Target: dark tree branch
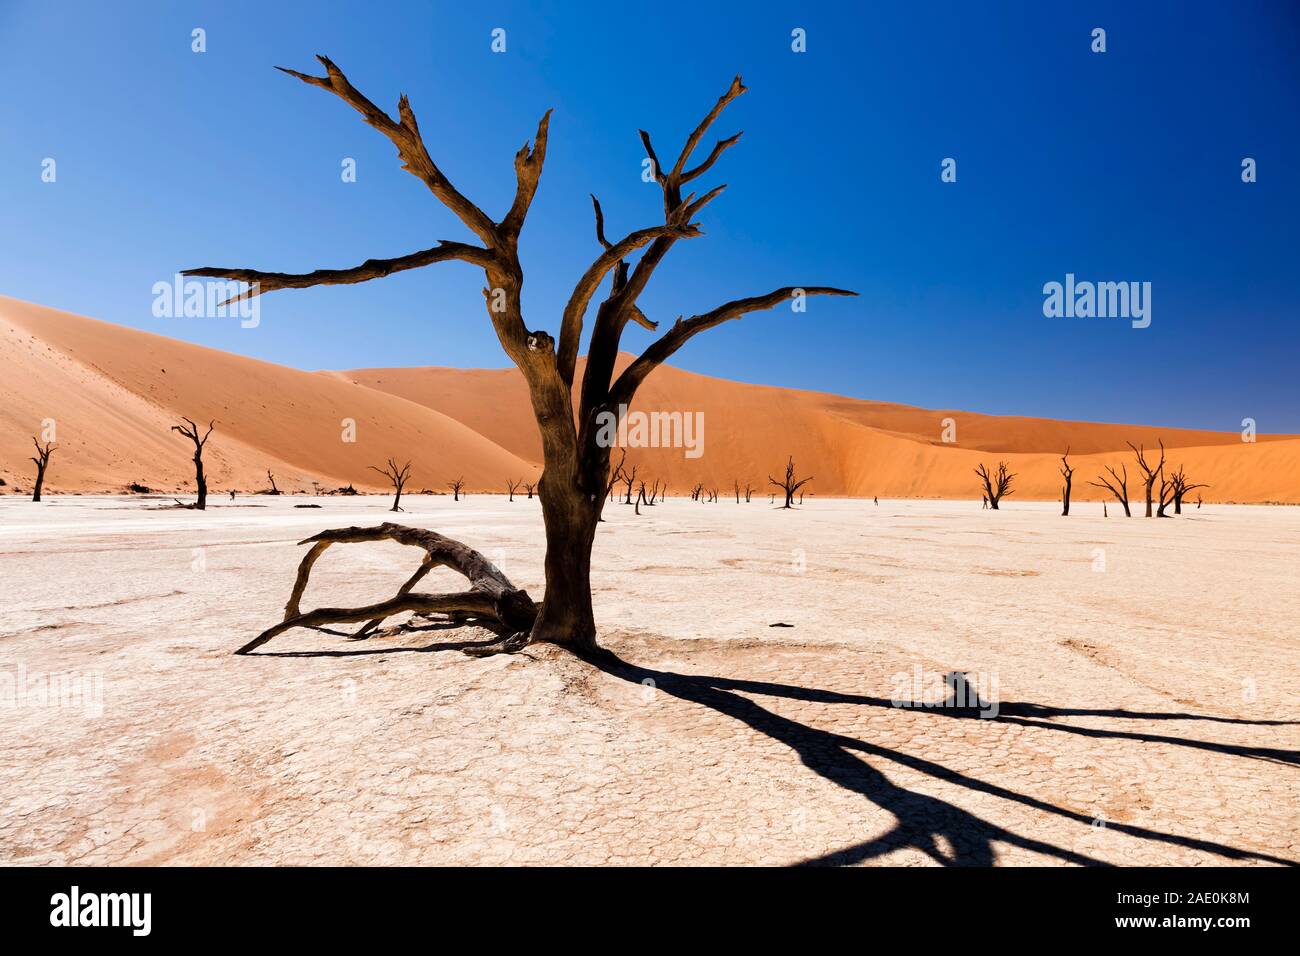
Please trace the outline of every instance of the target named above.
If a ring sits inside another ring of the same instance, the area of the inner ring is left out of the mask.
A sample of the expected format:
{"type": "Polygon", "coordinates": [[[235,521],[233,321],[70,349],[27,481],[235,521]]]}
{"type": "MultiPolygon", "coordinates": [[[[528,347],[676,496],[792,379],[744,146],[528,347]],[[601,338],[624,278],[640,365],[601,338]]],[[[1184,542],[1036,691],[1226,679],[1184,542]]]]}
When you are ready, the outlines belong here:
{"type": "Polygon", "coordinates": [[[613,245],[603,240],[603,219],[598,202],[592,198],[596,208],[598,237],[605,244],[605,250],[592,264],[580,279],[573,291],[563,313],[557,362],[562,379],[571,386],[582,332],[583,320],[591,299],[610,270],[620,265],[628,254],[661,237],[687,238],[699,235],[698,226],[671,224],[651,227],[634,232],[613,245]]]}
{"type": "Polygon", "coordinates": [[[513,237],[519,234],[537,189],[545,159],[551,110],[547,110],[540,121],[532,150],[526,142],[514,158],[517,181],[516,195],[511,208],[500,224],[500,231],[504,236],[513,237]]]}
{"type": "MultiPolygon", "coordinates": [[[[395,121],[354,87],[339,68],[325,56],[318,55],[317,59],[326,69],[327,75],[321,78],[282,67],[278,69],[307,83],[333,93],[361,114],[366,123],[385,135],[396,147],[404,168],[423,181],[434,195],[489,247],[497,245],[497,227],[483,211],[455,188],[430,157],[418,128],[415,116],[405,94],[401,94],[398,103],[399,121],[395,121]]],[[[546,116],[538,133],[540,151],[544,156],[546,116]]],[[[537,166],[539,175],[541,162],[538,157],[537,166]]],[[[526,212],[526,200],[522,206],[526,212]]]]}
{"type": "Polygon", "coordinates": [[[537,614],[537,608],[525,591],[515,588],[501,571],[477,551],[459,542],[431,531],[387,523],[371,528],[352,527],[324,531],[299,543],[314,545],[302,560],[283,620],[234,652],[244,656],[286,630],[297,627],[316,627],[330,623],[367,622],[356,636],[364,636],[386,618],[404,612],[469,614],[498,624],[511,632],[527,631],[537,614]],[[323,608],[303,614],[298,608],[313,565],[331,544],[374,541],[388,540],[425,550],[424,562],[393,599],[361,608],[323,608]],[[472,588],[466,592],[438,595],[411,593],[411,588],[430,570],[441,565],[457,571],[468,579],[472,588]]]}
{"type": "Polygon", "coordinates": [[[394,273],[451,260],[460,260],[488,269],[495,261],[490,250],[458,242],[441,241],[435,247],[392,259],[370,259],[357,266],[344,269],[322,269],[300,274],[268,272],[240,268],[206,267],[183,271],[183,275],[201,277],[220,278],[247,283],[249,288],[222,303],[224,305],[282,289],[299,289],[322,285],[354,284],[388,276],[394,273]]]}
{"type": "Polygon", "coordinates": [[[672,355],[693,336],[730,320],[737,319],[752,312],[766,310],[791,299],[799,292],[810,295],[856,296],[855,292],[829,287],[785,287],[764,295],[732,301],[704,314],[694,316],[687,320],[678,319],[674,326],[652,345],[622,373],[609,392],[609,405],[629,404],[638,387],[649,373],[672,355]]]}

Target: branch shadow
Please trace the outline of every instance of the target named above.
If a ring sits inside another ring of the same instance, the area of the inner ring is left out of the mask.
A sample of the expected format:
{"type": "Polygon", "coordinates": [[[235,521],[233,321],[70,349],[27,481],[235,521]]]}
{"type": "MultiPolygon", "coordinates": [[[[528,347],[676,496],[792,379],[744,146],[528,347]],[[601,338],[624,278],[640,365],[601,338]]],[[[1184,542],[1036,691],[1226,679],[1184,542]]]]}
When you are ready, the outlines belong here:
{"type": "MultiPolygon", "coordinates": [[[[858,794],[895,817],[896,825],[880,837],[800,862],[802,866],[854,864],[906,848],[915,848],[944,866],[992,866],[996,861],[995,843],[1037,852],[1063,862],[1087,866],[1109,865],[1105,861],[1008,830],[945,801],[898,786],[863,757],[876,757],[975,792],[989,795],[1086,826],[1093,826],[1092,817],[958,772],[933,761],[804,724],[772,712],[741,694],[750,694],[807,701],[894,708],[893,701],[759,681],[684,674],[634,665],[605,650],[584,657],[591,665],[615,678],[637,684],[650,680],[656,688],[680,700],[699,705],[736,720],[793,750],[805,766],[827,781],[858,794]]],[[[1107,828],[1139,839],[1212,853],[1229,859],[1295,866],[1294,861],[1198,838],[1177,835],[1130,824],[1106,822],[1107,828]]],[[[1184,739],[1123,732],[1094,731],[1087,735],[1172,743],[1241,756],[1288,754],[1295,763],[1293,752],[1234,747],[1184,739]]],[[[1017,716],[1023,712],[1045,717],[1071,715],[1079,712],[1030,704],[1003,705],[1012,711],[1010,722],[1080,733],[1080,728],[1017,716]]],[[[953,708],[954,714],[938,708],[925,712],[971,720],[976,708],[953,708]]],[[[1081,713],[1130,718],[1144,715],[1119,710],[1081,713]]]]}
{"type": "Polygon", "coordinates": [[[470,619],[463,621],[432,621],[426,624],[413,624],[409,622],[391,628],[374,631],[361,638],[354,638],[353,634],[322,627],[310,628],[330,635],[348,638],[352,644],[374,639],[414,633],[460,630],[470,626],[478,627],[492,632],[493,636],[479,640],[442,641],[425,645],[396,647],[382,646],[348,649],[335,649],[304,651],[260,651],[257,656],[287,658],[331,658],[375,656],[408,653],[429,653],[445,651],[464,651],[491,646],[499,641],[504,631],[493,622],[477,619],[470,619]]]}

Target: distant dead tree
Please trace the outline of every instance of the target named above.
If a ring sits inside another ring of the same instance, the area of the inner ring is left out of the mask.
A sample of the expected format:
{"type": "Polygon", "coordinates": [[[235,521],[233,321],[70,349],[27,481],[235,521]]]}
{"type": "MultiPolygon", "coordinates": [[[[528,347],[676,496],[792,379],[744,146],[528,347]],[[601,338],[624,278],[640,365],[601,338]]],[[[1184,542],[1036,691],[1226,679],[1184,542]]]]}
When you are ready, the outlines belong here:
{"type": "Polygon", "coordinates": [[[750,481],[746,481],[744,488],[744,499],[746,503],[751,503],[752,494],[754,490],[750,481]]]}
{"type": "Polygon", "coordinates": [[[656,478],[651,488],[651,492],[646,503],[650,506],[655,505],[656,501],[661,495],[660,480],[656,478]]]}
{"type": "Polygon", "coordinates": [[[200,438],[199,427],[192,420],[182,417],[183,425],[173,425],[171,429],[190,439],[194,444],[195,448],[193,457],[196,473],[197,501],[193,507],[198,510],[206,510],[207,485],[203,467],[202,456],[205,445],[214,428],[215,422],[211,421],[205,433],[200,438]]]}
{"type": "Polygon", "coordinates": [[[626,487],[626,494],[623,504],[628,505],[633,505],[632,492],[638,470],[638,466],[634,465],[629,470],[625,465],[621,470],[621,479],[624,483],[626,487]]]}
{"type": "Polygon", "coordinates": [[[1109,480],[1103,475],[1098,475],[1099,481],[1089,482],[1093,486],[1109,490],[1122,505],[1126,517],[1131,517],[1127,486],[1127,476],[1126,465],[1122,465],[1121,473],[1116,473],[1112,466],[1104,466],[1111,476],[1109,480]]]}
{"type": "Polygon", "coordinates": [[[311,482],[313,489],[313,494],[318,497],[321,493],[321,487],[318,481],[314,480],[311,482]]]}
{"type": "MultiPolygon", "coordinates": [[[[485,306],[496,336],[523,376],[540,436],[545,472],[539,486],[545,526],[545,595],[540,607],[528,601],[526,614],[499,609],[498,620],[509,618],[510,632],[488,651],[513,651],[530,643],[551,642],[582,653],[597,648],[590,578],[592,550],[611,453],[601,410],[629,407],[645,378],[695,336],[746,315],[810,297],[854,294],[837,288],[800,284],[737,300],[675,322],[620,371],[620,340],[629,322],[657,331],[638,303],[658,267],[676,243],[702,234],[694,218],[722,192],[723,186],[692,192],[689,184],[709,171],[740,135],[719,140],[704,159],[691,164],[692,155],[728,104],[747,91],[738,76],[688,137],[676,159],[661,163],[647,132],[640,132],[649,166],[662,192],[664,220],[610,243],[599,203],[593,198],[596,239],[603,248],[578,281],[562,311],[556,336],[525,322],[522,296],[524,277],[518,242],[540,181],[546,155],[550,114],[543,115],[532,144],[525,144],[514,157],[516,188],[509,210],[497,221],[453,185],[430,155],[407,97],[399,97],[395,118],[364,95],[334,62],[320,55],[323,76],[284,69],[288,75],[342,100],[396,147],[402,165],[459,219],[478,241],[448,241],[393,259],[368,259],[358,266],[297,274],[228,267],[193,268],[184,274],[248,283],[240,299],[280,290],[362,282],[455,259],[484,270],[485,306]],[[584,341],[587,345],[585,371],[575,388],[577,356],[584,341]],[[595,306],[589,336],[584,336],[584,321],[601,289],[609,291],[595,306]]],[[[522,595],[498,574],[488,580],[499,594],[522,595]]]]}
{"type": "Polygon", "coordinates": [[[387,477],[395,489],[395,497],[391,511],[396,512],[405,511],[400,506],[400,498],[404,487],[410,476],[411,466],[410,461],[399,467],[394,458],[390,457],[384,467],[368,466],[370,470],[373,470],[387,477]]]}
{"type": "Polygon", "coordinates": [[[1144,477],[1146,510],[1145,517],[1149,518],[1153,516],[1153,487],[1158,477],[1162,473],[1165,461],[1165,452],[1162,440],[1159,440],[1161,453],[1159,461],[1153,466],[1148,463],[1142,446],[1134,446],[1131,442],[1127,443],[1134,453],[1144,477]]]}
{"type": "Polygon", "coordinates": [[[270,484],[270,489],[267,493],[271,495],[275,495],[277,496],[281,494],[276,485],[274,476],[269,468],[267,470],[267,477],[270,484]]]}
{"type": "MultiPolygon", "coordinates": [[[[616,500],[614,488],[616,484],[620,481],[626,459],[626,449],[621,449],[621,453],[619,461],[616,465],[612,465],[609,470],[602,500],[607,496],[611,502],[616,500]]],[[[597,522],[604,522],[603,513],[597,517],[597,522]]]]}
{"type": "Polygon", "coordinates": [[[534,496],[537,486],[535,482],[525,482],[524,486],[527,493],[527,497],[530,501],[534,496]]]}
{"type": "Polygon", "coordinates": [[[1174,495],[1174,487],[1172,481],[1166,479],[1163,464],[1158,473],[1160,486],[1158,496],[1158,504],[1156,517],[1161,518],[1166,517],[1166,510],[1169,505],[1173,503],[1174,495]]]}
{"type": "Polygon", "coordinates": [[[697,483],[692,487],[691,496],[692,500],[699,501],[704,488],[702,483],[697,483]]]}
{"type": "Polygon", "coordinates": [[[508,500],[513,503],[513,496],[516,490],[522,485],[523,481],[522,479],[516,480],[507,479],[508,493],[508,500]]]}
{"type": "Polygon", "coordinates": [[[741,491],[740,486],[738,479],[734,479],[733,482],[734,491],[736,503],[739,504],[740,502],[741,491]]]}
{"type": "MultiPolygon", "coordinates": [[[[1173,473],[1170,480],[1173,490],[1174,513],[1180,516],[1183,497],[1193,489],[1211,487],[1207,484],[1199,483],[1189,483],[1184,471],[1184,467],[1180,465],[1177,471],[1173,473]]],[[[1200,505],[1200,496],[1198,496],[1198,509],[1200,505]]]]}
{"type": "Polygon", "coordinates": [[[47,441],[43,447],[37,438],[33,437],[33,441],[38,455],[30,459],[36,465],[37,474],[32,502],[40,502],[43,484],[51,453],[58,446],[47,441]]]}
{"type": "Polygon", "coordinates": [[[640,507],[643,503],[648,505],[646,494],[645,482],[641,480],[638,490],[638,495],[635,502],[635,511],[636,515],[640,516],[640,507]]]}
{"type": "Polygon", "coordinates": [[[1012,480],[1016,477],[1015,473],[1009,473],[1006,461],[999,461],[996,472],[991,476],[983,462],[974,471],[980,477],[984,488],[984,496],[992,510],[999,510],[999,502],[1002,497],[1014,493],[1011,487],[1012,480]]]}
{"type": "Polygon", "coordinates": [[[448,488],[453,491],[454,501],[459,501],[464,485],[464,481],[463,476],[456,479],[446,484],[448,488]]]}
{"type": "Polygon", "coordinates": [[[791,455],[788,461],[783,481],[769,476],[769,483],[783,492],[785,497],[784,509],[792,508],[794,495],[806,484],[814,479],[812,475],[805,478],[796,480],[795,475],[795,466],[791,455]]]}
{"type": "Polygon", "coordinates": [[[1063,488],[1063,507],[1062,516],[1068,516],[1069,514],[1073,469],[1068,463],[1069,448],[1067,445],[1067,452],[1061,457],[1062,465],[1059,470],[1063,477],[1065,482],[1063,488]]]}

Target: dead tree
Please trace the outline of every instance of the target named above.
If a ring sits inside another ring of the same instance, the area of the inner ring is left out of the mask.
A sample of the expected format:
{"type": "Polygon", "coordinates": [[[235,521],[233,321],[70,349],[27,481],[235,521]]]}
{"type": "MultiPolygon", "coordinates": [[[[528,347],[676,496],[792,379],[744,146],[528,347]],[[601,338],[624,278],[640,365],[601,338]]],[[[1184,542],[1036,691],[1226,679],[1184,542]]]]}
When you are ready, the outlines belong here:
{"type": "Polygon", "coordinates": [[[693,486],[691,493],[692,500],[699,501],[701,494],[703,491],[703,483],[698,483],[693,486]]]}
{"type": "Polygon", "coordinates": [[[561,314],[558,339],[525,323],[522,304],[523,270],[518,253],[519,237],[538,186],[546,154],[550,113],[543,115],[532,146],[525,144],[515,156],[516,189],[510,209],[497,221],[459,191],[430,157],[407,97],[399,97],[395,119],[362,94],[330,59],[318,56],[326,74],[317,76],[286,69],[286,73],[341,99],[394,144],[405,169],[418,178],[473,234],[477,242],[442,241],[429,248],[392,259],[370,259],[355,267],[293,274],[224,267],[192,269],[185,274],[249,283],[236,300],[282,289],[361,282],[428,265],[456,260],[481,268],[486,275],[485,302],[497,338],[525,380],[542,441],[544,469],[539,489],[545,524],[545,593],[540,612],[524,640],[552,642],[582,652],[597,647],[590,584],[591,553],[609,467],[610,450],[600,412],[629,405],[646,377],[696,335],[743,316],[811,295],[853,295],[846,290],[809,285],[783,287],[756,297],[738,299],[676,322],[616,376],[620,339],[629,321],[657,331],[638,303],[659,264],[678,242],[701,235],[693,218],[722,192],[723,186],[683,196],[683,188],[708,171],[740,135],[720,140],[701,163],[687,166],[698,145],[728,104],[746,91],[738,76],[687,139],[676,160],[664,166],[644,130],[640,136],[663,197],[664,222],[634,231],[616,242],[607,241],[601,205],[592,197],[600,253],[578,281],[561,314]],[[573,399],[575,368],[588,309],[607,275],[608,295],[596,306],[578,402],[573,399]],[[642,249],[634,265],[628,258],[642,249]]]}
{"type": "Polygon", "coordinates": [[[991,476],[983,462],[975,469],[975,473],[980,477],[984,488],[984,496],[992,510],[999,510],[999,502],[1002,497],[1014,493],[1011,487],[1012,480],[1016,477],[1015,473],[1010,473],[1006,462],[1000,460],[996,472],[991,476]]]}
{"type": "Polygon", "coordinates": [[[1069,446],[1062,458],[1062,465],[1059,470],[1064,479],[1063,494],[1063,507],[1062,516],[1068,516],[1069,514],[1073,469],[1068,463],[1069,446]]]}
{"type": "MultiPolygon", "coordinates": [[[[611,466],[608,473],[608,478],[605,486],[604,493],[601,497],[602,503],[607,496],[612,503],[615,499],[614,487],[621,477],[626,459],[626,449],[622,449],[620,459],[617,465],[611,466]]],[[[603,515],[598,515],[597,522],[604,522],[603,515]]]]}
{"type": "Polygon", "coordinates": [[[29,459],[36,465],[37,473],[32,501],[38,504],[41,500],[43,484],[51,453],[58,446],[48,441],[43,447],[37,438],[33,437],[33,441],[37,452],[36,456],[29,459]]]}
{"type": "Polygon", "coordinates": [[[508,495],[508,500],[513,503],[513,496],[515,492],[522,484],[522,479],[516,480],[507,479],[508,495]]]}
{"type": "Polygon", "coordinates": [[[270,489],[266,494],[277,496],[281,494],[276,485],[274,477],[270,469],[267,469],[267,477],[270,484],[270,489]]]}
{"type": "Polygon", "coordinates": [[[1121,465],[1121,473],[1117,474],[1112,466],[1105,466],[1111,477],[1109,480],[1103,475],[1098,475],[1099,481],[1089,482],[1093,486],[1109,490],[1122,505],[1126,517],[1131,517],[1127,486],[1127,476],[1126,465],[1121,465]]]}
{"type": "Polygon", "coordinates": [[[185,425],[173,425],[171,429],[190,439],[194,444],[195,448],[193,458],[196,474],[197,500],[193,507],[198,510],[206,510],[207,485],[203,465],[202,456],[205,445],[214,428],[215,422],[211,421],[205,433],[200,437],[198,425],[188,418],[181,418],[185,425]]]}
{"type": "MultiPolygon", "coordinates": [[[[1180,465],[1177,471],[1172,474],[1170,480],[1173,490],[1174,515],[1181,515],[1181,507],[1184,496],[1193,489],[1211,487],[1207,484],[1199,483],[1189,483],[1185,475],[1184,467],[1180,465]]],[[[1199,507],[1199,495],[1198,497],[1198,509],[1199,507]]]]}
{"type": "Polygon", "coordinates": [[[784,480],[778,480],[769,476],[769,483],[783,492],[785,497],[784,509],[789,509],[793,507],[793,497],[804,485],[813,480],[812,476],[796,480],[795,475],[795,465],[791,456],[786,467],[784,480]]]}
{"type": "Polygon", "coordinates": [[[397,512],[405,511],[400,506],[400,498],[404,487],[410,476],[411,466],[409,461],[399,467],[394,458],[390,457],[384,467],[368,466],[369,470],[373,470],[388,478],[395,490],[395,496],[391,512],[397,512]]]}
{"type": "Polygon", "coordinates": [[[1172,481],[1165,478],[1165,472],[1162,464],[1158,474],[1160,484],[1158,496],[1158,505],[1156,515],[1159,518],[1167,517],[1166,512],[1167,507],[1174,502],[1174,487],[1172,481]]]}
{"type": "Polygon", "coordinates": [[[739,504],[741,494],[740,485],[738,480],[733,480],[734,490],[736,503],[739,504]]]}
{"type": "Polygon", "coordinates": [[[751,499],[753,490],[751,483],[747,481],[744,488],[744,499],[746,503],[751,503],[751,499]]]}
{"type": "Polygon", "coordinates": [[[656,504],[656,499],[660,496],[661,492],[660,485],[660,480],[656,479],[652,485],[650,494],[647,501],[648,506],[652,506],[656,504]]]}
{"type": "Polygon", "coordinates": [[[1145,517],[1149,518],[1153,516],[1153,487],[1158,477],[1162,474],[1165,461],[1165,452],[1162,440],[1159,440],[1161,453],[1159,461],[1153,466],[1146,461],[1143,446],[1133,446],[1131,442],[1127,443],[1134,453],[1144,477],[1146,510],[1145,517]]]}
{"type": "Polygon", "coordinates": [[[632,495],[633,486],[637,476],[638,466],[633,465],[630,471],[624,466],[621,470],[621,479],[624,483],[626,487],[625,499],[622,504],[629,505],[633,504],[632,495]]]}
{"type": "Polygon", "coordinates": [[[536,489],[536,482],[525,482],[524,487],[527,493],[527,499],[531,500],[534,496],[536,489]]]}

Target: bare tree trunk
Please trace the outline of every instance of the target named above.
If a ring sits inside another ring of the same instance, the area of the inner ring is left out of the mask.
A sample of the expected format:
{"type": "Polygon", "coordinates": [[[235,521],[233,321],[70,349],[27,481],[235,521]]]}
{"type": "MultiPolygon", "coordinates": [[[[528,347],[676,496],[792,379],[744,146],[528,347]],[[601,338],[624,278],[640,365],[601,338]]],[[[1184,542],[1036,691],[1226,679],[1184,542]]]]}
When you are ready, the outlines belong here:
{"type": "Polygon", "coordinates": [[[1129,446],[1133,451],[1140,469],[1144,476],[1144,483],[1146,508],[1145,517],[1149,518],[1153,517],[1153,487],[1157,477],[1161,475],[1165,461],[1165,451],[1162,440],[1159,441],[1161,453],[1159,461],[1153,466],[1146,461],[1143,446],[1134,447],[1130,441],[1129,446]]]}
{"type": "Polygon", "coordinates": [[[44,446],[33,436],[33,441],[38,455],[30,459],[37,466],[37,474],[32,501],[38,504],[41,500],[43,484],[51,453],[58,446],[48,442],[44,446]]]}
{"type": "Polygon", "coordinates": [[[1063,495],[1063,507],[1062,516],[1068,516],[1069,514],[1073,469],[1068,463],[1069,447],[1062,458],[1062,465],[1060,472],[1064,478],[1063,495]]]}
{"type": "Polygon", "coordinates": [[[181,418],[185,425],[172,426],[171,430],[175,431],[190,439],[194,443],[195,449],[193,457],[196,473],[197,499],[194,509],[205,510],[206,506],[207,488],[203,465],[202,456],[205,445],[214,428],[215,422],[210,422],[206,432],[200,437],[198,425],[187,418],[181,418]]]}
{"type": "Polygon", "coordinates": [[[544,563],[546,586],[541,611],[532,629],[532,640],[559,644],[580,653],[596,649],[596,630],[592,606],[590,580],[591,554],[602,498],[593,504],[571,488],[549,488],[550,483],[544,475],[539,490],[545,526],[546,548],[544,563]]]}

